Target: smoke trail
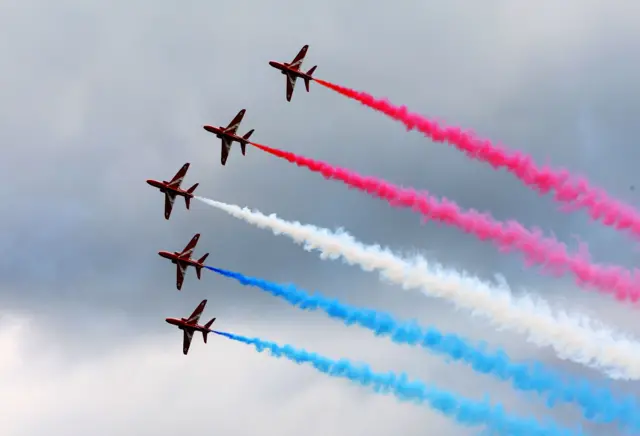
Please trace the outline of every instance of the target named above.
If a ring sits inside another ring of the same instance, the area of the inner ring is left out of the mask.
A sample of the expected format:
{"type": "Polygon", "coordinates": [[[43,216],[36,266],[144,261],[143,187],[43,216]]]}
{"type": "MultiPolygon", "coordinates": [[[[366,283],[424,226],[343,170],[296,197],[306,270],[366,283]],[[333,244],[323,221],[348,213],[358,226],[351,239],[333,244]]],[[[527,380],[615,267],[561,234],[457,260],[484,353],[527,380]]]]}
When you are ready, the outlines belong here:
{"type": "Polygon", "coordinates": [[[468,156],[488,163],[495,168],[504,168],[511,172],[527,186],[542,194],[555,191],[554,200],[565,204],[564,210],[583,208],[587,210],[591,218],[619,230],[630,230],[636,237],[640,236],[640,215],[632,206],[624,204],[608,195],[603,189],[591,186],[587,180],[573,176],[565,169],[557,170],[536,165],[530,156],[520,152],[510,152],[486,140],[479,139],[471,132],[455,127],[440,126],[437,122],[415,113],[409,112],[406,106],[397,106],[384,99],[378,99],[366,93],[354,90],[315,78],[316,82],[334,91],[386,115],[404,124],[409,132],[415,128],[435,142],[446,142],[454,146],[468,156]]]}
{"type": "Polygon", "coordinates": [[[309,251],[316,250],[321,251],[321,258],[342,259],[348,264],[358,265],[365,271],[377,270],[382,277],[407,289],[420,289],[424,294],[449,300],[458,308],[470,310],[474,316],[482,317],[497,328],[523,333],[531,343],[541,347],[551,346],[560,358],[573,361],[599,370],[616,379],[640,379],[640,344],[605,326],[578,315],[564,312],[554,313],[544,301],[533,296],[513,297],[506,282],[502,281],[495,287],[477,278],[461,274],[437,264],[430,265],[422,256],[408,261],[379,246],[364,246],[343,230],[335,234],[326,229],[280,219],[274,214],[266,216],[259,212],[200,197],[194,197],[201,201],[260,228],[268,228],[275,234],[285,234],[309,251]]]}
{"type": "Polygon", "coordinates": [[[267,350],[276,358],[283,357],[298,364],[309,363],[317,370],[333,377],[348,379],[363,386],[370,386],[378,393],[386,394],[391,393],[402,401],[411,401],[417,404],[429,403],[430,407],[466,426],[475,426],[484,425],[504,434],[513,435],[542,435],[546,436],[559,435],[580,435],[585,434],[580,430],[569,430],[561,428],[551,422],[542,425],[532,418],[513,417],[506,414],[502,405],[492,406],[488,401],[474,402],[454,394],[443,391],[419,381],[409,381],[405,373],[374,373],[368,365],[357,365],[346,359],[334,360],[288,345],[283,346],[257,338],[250,338],[230,333],[212,330],[212,332],[235,341],[254,346],[259,353],[267,350]]]}
{"type": "Polygon", "coordinates": [[[329,299],[318,293],[311,295],[291,284],[284,285],[218,268],[206,266],[206,268],[219,274],[236,280],[243,285],[256,287],[272,295],[283,299],[292,305],[308,311],[322,310],[331,317],[341,320],[347,325],[357,324],[374,332],[376,336],[390,336],[391,340],[398,344],[419,345],[434,352],[446,355],[456,361],[461,360],[478,372],[492,375],[502,380],[509,380],[515,389],[523,391],[533,391],[542,396],[547,396],[547,407],[553,407],[557,401],[570,403],[575,402],[582,408],[583,416],[587,419],[603,423],[618,420],[621,425],[640,430],[640,411],[631,396],[623,401],[614,398],[611,390],[594,388],[587,380],[568,379],[546,369],[542,363],[526,364],[519,364],[512,362],[507,354],[501,350],[491,354],[480,346],[474,346],[467,340],[454,334],[446,334],[431,326],[425,328],[416,323],[397,320],[393,315],[372,309],[360,308],[343,304],[336,299],[329,299]]]}
{"type": "Polygon", "coordinates": [[[347,185],[387,201],[391,206],[410,208],[422,214],[425,219],[430,219],[454,226],[483,240],[490,239],[504,252],[515,250],[522,252],[528,265],[539,264],[546,271],[557,276],[567,272],[573,272],[578,285],[590,284],[603,293],[615,293],[615,297],[622,302],[630,298],[634,303],[640,299],[640,272],[636,268],[633,273],[620,267],[596,265],[590,263],[585,249],[583,255],[570,255],[565,245],[551,238],[545,238],[540,229],[528,230],[516,221],[499,222],[490,216],[471,209],[468,213],[463,211],[455,203],[447,199],[439,200],[426,193],[419,193],[412,189],[402,188],[374,177],[365,177],[346,169],[263,145],[252,143],[258,148],[275,156],[322,174],[327,179],[339,180],[347,185]]]}

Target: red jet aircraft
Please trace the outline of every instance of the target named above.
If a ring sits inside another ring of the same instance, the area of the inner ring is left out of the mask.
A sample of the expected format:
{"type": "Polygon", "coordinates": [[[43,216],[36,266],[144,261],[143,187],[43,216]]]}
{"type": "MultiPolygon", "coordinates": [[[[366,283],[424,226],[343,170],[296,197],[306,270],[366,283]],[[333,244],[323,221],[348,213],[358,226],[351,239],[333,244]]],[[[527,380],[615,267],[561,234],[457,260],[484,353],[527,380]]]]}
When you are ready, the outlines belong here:
{"type": "Polygon", "coordinates": [[[198,306],[188,319],[183,318],[179,319],[175,318],[166,318],[166,322],[177,327],[181,330],[183,330],[183,354],[187,355],[195,331],[202,332],[204,343],[207,344],[207,337],[210,331],[210,327],[215,320],[215,317],[204,325],[198,325],[199,319],[206,305],[207,301],[205,298],[198,306]]]}
{"type": "Polygon", "coordinates": [[[158,189],[165,194],[165,219],[169,219],[176,196],[181,196],[185,198],[186,209],[190,209],[190,200],[194,197],[193,193],[199,184],[197,183],[187,190],[180,189],[180,187],[190,165],[189,163],[185,163],[182,167],[169,182],[165,181],[160,182],[152,179],[147,180],[148,184],[158,189]]]}
{"type": "Polygon", "coordinates": [[[206,253],[197,261],[191,258],[193,252],[200,236],[200,234],[196,234],[187,245],[182,252],[173,252],[163,251],[157,252],[160,256],[170,260],[177,266],[177,289],[180,290],[182,286],[188,265],[196,269],[197,278],[201,280],[201,271],[204,266],[204,262],[210,253],[206,253]]]}
{"type": "Polygon", "coordinates": [[[242,155],[244,156],[246,152],[246,146],[250,137],[254,131],[254,128],[241,137],[236,134],[240,124],[247,110],[242,108],[226,128],[222,126],[217,127],[209,125],[204,125],[203,128],[208,131],[215,134],[219,138],[221,139],[221,164],[225,166],[232,143],[235,141],[240,144],[242,155]]]}
{"type": "Polygon", "coordinates": [[[286,75],[286,98],[290,103],[295,86],[297,77],[304,79],[307,92],[309,92],[310,81],[313,80],[312,75],[317,67],[318,65],[314,66],[305,73],[300,70],[309,46],[305,44],[291,63],[282,63],[275,61],[270,61],[269,65],[281,71],[282,74],[286,75]]]}

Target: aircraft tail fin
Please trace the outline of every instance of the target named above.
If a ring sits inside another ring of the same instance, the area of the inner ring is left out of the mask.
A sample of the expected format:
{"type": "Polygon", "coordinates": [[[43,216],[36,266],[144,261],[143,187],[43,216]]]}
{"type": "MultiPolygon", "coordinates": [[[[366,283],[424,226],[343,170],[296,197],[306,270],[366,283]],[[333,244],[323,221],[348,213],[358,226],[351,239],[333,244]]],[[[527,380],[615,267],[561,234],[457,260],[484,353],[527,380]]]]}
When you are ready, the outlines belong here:
{"type": "MultiPolygon", "coordinates": [[[[205,253],[198,261],[199,262],[197,263],[204,264],[204,262],[209,255],[211,253],[205,253]]],[[[199,279],[201,279],[201,273],[202,267],[200,266],[195,266],[197,277],[199,279]]]]}
{"type": "Polygon", "coordinates": [[[203,326],[208,330],[201,332],[203,333],[203,337],[204,343],[207,343],[207,339],[208,335],[210,332],[210,330],[209,330],[211,326],[216,319],[215,317],[212,319],[203,326]]]}
{"type": "Polygon", "coordinates": [[[317,64],[316,66],[314,66],[305,73],[310,77],[305,77],[304,79],[306,90],[308,93],[310,90],[310,80],[312,79],[312,75],[316,69],[317,68],[317,64]]]}

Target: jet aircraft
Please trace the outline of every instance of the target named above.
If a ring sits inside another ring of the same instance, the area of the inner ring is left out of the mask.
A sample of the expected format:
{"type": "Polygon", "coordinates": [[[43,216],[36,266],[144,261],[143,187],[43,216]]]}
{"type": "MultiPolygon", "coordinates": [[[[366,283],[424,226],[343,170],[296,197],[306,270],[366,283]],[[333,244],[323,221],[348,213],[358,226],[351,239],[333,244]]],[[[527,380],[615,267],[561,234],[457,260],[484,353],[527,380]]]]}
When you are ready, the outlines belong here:
{"type": "Polygon", "coordinates": [[[204,325],[199,325],[198,322],[207,302],[205,298],[188,318],[183,318],[179,319],[175,318],[166,318],[166,322],[177,327],[183,331],[183,354],[187,356],[193,335],[196,331],[202,332],[204,343],[207,344],[207,337],[210,331],[210,327],[216,319],[215,317],[204,325]]]}
{"type": "Polygon", "coordinates": [[[281,71],[282,74],[286,76],[286,99],[290,102],[295,87],[296,81],[298,77],[304,80],[307,92],[309,92],[310,81],[313,80],[312,75],[317,67],[317,65],[313,67],[306,72],[301,71],[301,67],[309,46],[305,44],[291,63],[283,63],[276,61],[269,61],[269,65],[281,71]]]}
{"type": "Polygon", "coordinates": [[[187,211],[190,207],[190,200],[194,197],[193,193],[199,184],[197,183],[187,190],[181,189],[180,187],[191,163],[185,163],[170,181],[159,181],[151,179],[147,180],[148,184],[158,189],[165,194],[165,210],[164,215],[167,221],[170,217],[176,196],[180,196],[184,197],[187,211]]]}
{"type": "Polygon", "coordinates": [[[204,266],[204,262],[210,253],[206,253],[199,259],[197,261],[191,258],[193,252],[201,234],[196,234],[181,252],[175,252],[161,251],[157,253],[162,257],[168,259],[177,266],[177,280],[176,284],[179,291],[181,289],[188,266],[193,266],[196,270],[197,278],[201,280],[201,271],[204,266]]]}
{"type": "Polygon", "coordinates": [[[253,128],[240,138],[236,133],[247,109],[243,109],[242,108],[229,124],[226,128],[222,126],[217,127],[209,125],[204,125],[203,128],[208,131],[215,134],[219,138],[221,139],[221,164],[224,166],[227,160],[232,143],[235,141],[240,144],[242,155],[244,156],[246,152],[246,146],[249,142],[250,137],[254,131],[253,128]]]}

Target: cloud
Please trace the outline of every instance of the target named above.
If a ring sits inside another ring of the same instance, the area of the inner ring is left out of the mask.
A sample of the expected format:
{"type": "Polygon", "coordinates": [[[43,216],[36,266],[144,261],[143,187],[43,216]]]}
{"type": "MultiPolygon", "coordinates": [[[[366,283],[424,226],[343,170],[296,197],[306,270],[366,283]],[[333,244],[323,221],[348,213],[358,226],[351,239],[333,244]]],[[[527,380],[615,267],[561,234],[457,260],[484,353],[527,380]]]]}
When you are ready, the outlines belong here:
{"type": "MultiPolygon", "coordinates": [[[[148,178],[167,179],[185,162],[193,163],[185,183],[200,183],[199,195],[256,208],[324,227],[343,226],[362,242],[387,244],[395,251],[418,251],[446,264],[487,278],[500,271],[514,285],[536,290],[572,310],[576,307],[638,334],[633,310],[576,289],[568,280],[555,280],[522,268],[520,260],[452,229],[431,223],[421,225],[414,213],[397,210],[250,149],[244,158],[233,148],[226,168],[219,165],[219,144],[201,125],[227,123],[240,108],[248,108],[241,130],[255,129],[254,140],[451,198],[464,207],[490,211],[499,220],[514,218],[528,226],[538,225],[568,244],[576,233],[589,244],[596,261],[632,266],[638,262],[627,236],[589,222],[584,214],[561,214],[551,199],[540,198],[503,172],[497,172],[441,144],[434,144],[397,124],[312,84],[310,94],[298,87],[291,103],[286,103],[283,77],[266,65],[269,59],[289,60],[303,44],[311,44],[306,65],[318,65],[317,76],[407,104],[412,109],[530,153],[539,161],[572,168],[634,205],[638,195],[628,190],[636,176],[639,92],[635,82],[640,64],[631,54],[638,51],[637,6],[589,1],[519,5],[497,0],[477,5],[413,1],[373,6],[368,2],[197,2],[186,5],[165,1],[111,2],[107,8],[77,0],[0,2],[1,53],[0,129],[3,214],[0,238],[0,315],[28,319],[27,333],[2,333],[0,390],[13,392],[7,435],[32,436],[46,430],[89,430],[93,434],[137,434],[136,426],[149,431],[215,431],[242,434],[255,429],[298,434],[302,422],[314,422],[309,431],[343,433],[392,432],[401,418],[404,433],[434,428],[444,434],[468,433],[420,408],[406,407],[291,366],[228,344],[222,360],[215,347],[196,347],[186,360],[161,318],[187,313],[203,298],[210,298],[220,322],[242,326],[257,319],[265,321],[256,330],[273,339],[292,331],[290,340],[336,357],[356,351],[381,366],[400,353],[396,366],[470,395],[489,390],[502,401],[518,401],[509,388],[473,377],[458,366],[429,366],[430,372],[420,372],[428,355],[404,353],[350,330],[349,336],[308,314],[297,314],[270,299],[205,273],[200,281],[188,273],[182,293],[174,290],[175,270],[155,253],[183,247],[194,233],[203,233],[196,253],[210,252],[213,265],[281,282],[292,281],[305,288],[434,323],[439,327],[504,346],[517,356],[542,357],[561,367],[546,351],[523,346],[521,337],[493,330],[439,302],[379,283],[375,276],[303,253],[293,243],[220,216],[203,205],[177,206],[169,222],[162,217],[162,196],[143,182],[148,178]],[[294,374],[310,386],[279,384],[279,378],[294,374]],[[313,404],[331,409],[322,424],[310,410],[313,404]],[[115,397],[129,386],[133,393],[120,405],[115,397]],[[229,377],[215,368],[242,372],[229,377]]],[[[521,401],[522,412],[544,411],[521,401]]]]}
{"type": "MultiPolygon", "coordinates": [[[[76,362],[61,354],[58,345],[49,343],[34,356],[21,347],[27,337],[31,343],[43,344],[48,340],[23,318],[5,322],[0,334],[3,356],[1,363],[3,394],[0,406],[12,413],[3,415],[0,421],[4,434],[40,434],[53,431],[57,433],[130,434],[151,432],[160,436],[184,432],[197,432],[203,429],[235,435],[272,431],[282,435],[297,434],[321,435],[329,432],[385,434],[398,428],[410,429],[407,434],[422,434],[425,425],[453,435],[465,434],[447,420],[422,407],[399,404],[391,397],[371,395],[367,389],[355,387],[346,382],[325,377],[306,367],[295,368],[293,364],[257,353],[251,348],[213,337],[206,346],[196,337],[187,358],[180,353],[181,337],[178,331],[168,331],[122,339],[122,343],[98,359],[79,358],[76,362]]],[[[327,346],[335,340],[321,332],[304,332],[291,335],[307,342],[311,337],[327,346]]],[[[237,327],[250,334],[259,334],[260,324],[237,327]]],[[[282,324],[276,329],[287,330],[282,324]]]]}

